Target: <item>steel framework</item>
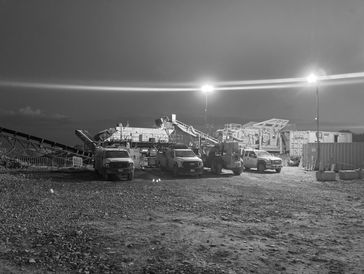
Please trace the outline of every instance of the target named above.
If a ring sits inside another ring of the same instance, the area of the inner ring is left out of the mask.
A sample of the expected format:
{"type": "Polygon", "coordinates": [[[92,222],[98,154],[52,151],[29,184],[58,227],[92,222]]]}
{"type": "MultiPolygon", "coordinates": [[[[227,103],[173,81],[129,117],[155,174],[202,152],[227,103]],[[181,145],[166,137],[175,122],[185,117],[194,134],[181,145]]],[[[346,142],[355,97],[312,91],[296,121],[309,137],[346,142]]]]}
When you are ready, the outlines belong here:
{"type": "Polygon", "coordinates": [[[63,158],[64,160],[68,160],[75,156],[82,158],[85,163],[91,162],[93,153],[79,149],[43,138],[1,127],[0,128],[0,156],[5,157],[11,159],[17,159],[20,157],[45,157],[53,159],[58,159],[63,158]]]}

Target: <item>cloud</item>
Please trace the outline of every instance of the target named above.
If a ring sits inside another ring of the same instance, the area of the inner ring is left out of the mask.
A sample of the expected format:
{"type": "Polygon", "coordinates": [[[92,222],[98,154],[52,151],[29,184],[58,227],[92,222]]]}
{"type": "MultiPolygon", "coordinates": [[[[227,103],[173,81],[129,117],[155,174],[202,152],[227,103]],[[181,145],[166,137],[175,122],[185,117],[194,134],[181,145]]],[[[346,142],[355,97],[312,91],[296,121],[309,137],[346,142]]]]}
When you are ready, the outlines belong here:
{"type": "Polygon", "coordinates": [[[7,119],[11,121],[18,122],[27,122],[31,121],[44,122],[66,122],[70,120],[71,119],[67,116],[62,114],[56,113],[47,113],[38,108],[34,108],[30,106],[25,106],[15,110],[0,109],[0,118],[7,119]]]}
{"type": "Polygon", "coordinates": [[[43,114],[40,109],[36,109],[34,110],[29,106],[25,106],[27,107],[21,108],[19,109],[18,112],[23,115],[28,116],[42,116],[43,114]]]}

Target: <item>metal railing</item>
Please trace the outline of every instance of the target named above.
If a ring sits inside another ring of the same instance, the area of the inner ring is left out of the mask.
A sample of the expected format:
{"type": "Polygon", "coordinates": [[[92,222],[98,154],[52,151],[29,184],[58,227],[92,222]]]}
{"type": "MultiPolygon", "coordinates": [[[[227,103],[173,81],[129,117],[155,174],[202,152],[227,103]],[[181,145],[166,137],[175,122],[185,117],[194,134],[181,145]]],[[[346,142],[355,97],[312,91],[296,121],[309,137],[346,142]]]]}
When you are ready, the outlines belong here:
{"type": "Polygon", "coordinates": [[[22,156],[18,157],[13,158],[18,161],[22,166],[26,166],[47,167],[73,167],[78,166],[78,167],[82,166],[82,158],[76,157],[67,158],[53,157],[35,157],[22,156]]]}

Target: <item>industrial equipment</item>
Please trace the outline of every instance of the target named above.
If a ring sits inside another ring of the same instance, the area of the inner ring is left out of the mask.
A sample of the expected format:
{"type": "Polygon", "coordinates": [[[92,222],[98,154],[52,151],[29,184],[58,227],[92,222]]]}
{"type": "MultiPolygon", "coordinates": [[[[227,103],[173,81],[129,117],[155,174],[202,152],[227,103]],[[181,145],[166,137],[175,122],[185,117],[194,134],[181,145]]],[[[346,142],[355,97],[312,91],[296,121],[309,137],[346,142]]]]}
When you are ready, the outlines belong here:
{"type": "Polygon", "coordinates": [[[223,168],[225,169],[232,170],[235,175],[240,175],[243,169],[241,160],[240,156],[240,151],[239,147],[238,142],[224,142],[211,146],[206,146],[202,148],[202,157],[205,167],[209,167],[214,174],[220,174],[223,168]]]}

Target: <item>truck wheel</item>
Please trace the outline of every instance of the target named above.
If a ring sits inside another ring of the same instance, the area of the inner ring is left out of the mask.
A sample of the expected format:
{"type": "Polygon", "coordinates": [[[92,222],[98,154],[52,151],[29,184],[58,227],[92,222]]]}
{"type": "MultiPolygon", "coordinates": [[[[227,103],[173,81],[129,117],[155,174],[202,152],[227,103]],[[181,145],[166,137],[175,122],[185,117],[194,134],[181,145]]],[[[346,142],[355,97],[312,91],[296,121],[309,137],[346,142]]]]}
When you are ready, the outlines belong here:
{"type": "Polygon", "coordinates": [[[248,167],[244,167],[246,166],[243,167],[244,171],[249,171],[251,169],[248,167]]]}
{"type": "Polygon", "coordinates": [[[211,164],[211,172],[214,173],[215,173],[215,164],[213,161],[211,164]]]}
{"type": "Polygon", "coordinates": [[[276,171],[278,173],[282,172],[281,171],[281,168],[277,168],[276,171]]]}
{"type": "Polygon", "coordinates": [[[221,163],[217,163],[216,166],[216,173],[217,175],[221,174],[222,170],[222,164],[221,163]]]}
{"type": "Polygon", "coordinates": [[[128,180],[132,181],[134,178],[134,172],[132,172],[128,174],[128,180]]]}
{"type": "Polygon", "coordinates": [[[263,163],[259,163],[257,168],[259,173],[263,173],[265,169],[265,165],[263,163]]]}
{"type": "Polygon", "coordinates": [[[233,170],[234,175],[240,175],[242,172],[242,168],[238,168],[233,170]]]}
{"type": "Polygon", "coordinates": [[[102,175],[103,179],[107,181],[109,180],[109,175],[104,171],[102,175]]]}
{"type": "Polygon", "coordinates": [[[173,174],[174,176],[178,176],[178,168],[179,167],[175,166],[173,168],[173,174]]]}

